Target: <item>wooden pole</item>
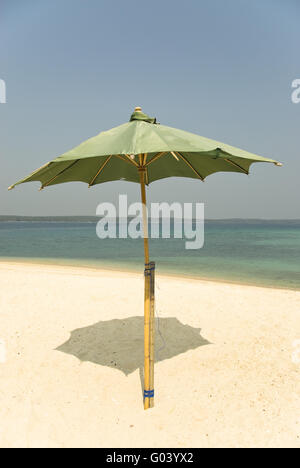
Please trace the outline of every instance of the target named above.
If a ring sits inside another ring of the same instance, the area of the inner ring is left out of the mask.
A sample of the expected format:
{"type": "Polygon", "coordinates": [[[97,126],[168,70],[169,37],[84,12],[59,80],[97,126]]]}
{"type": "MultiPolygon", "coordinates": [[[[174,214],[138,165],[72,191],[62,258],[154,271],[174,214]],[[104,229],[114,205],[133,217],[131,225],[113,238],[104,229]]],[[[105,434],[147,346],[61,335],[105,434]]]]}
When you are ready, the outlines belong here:
{"type": "Polygon", "coordinates": [[[151,303],[152,290],[151,283],[151,276],[152,270],[149,261],[149,251],[148,228],[148,221],[146,201],[145,178],[145,168],[143,164],[142,158],[140,158],[140,167],[139,169],[140,177],[141,195],[143,207],[143,221],[144,243],[145,265],[145,285],[144,308],[144,410],[154,406],[153,386],[154,380],[154,317],[150,310],[152,310],[151,303]]]}
{"type": "Polygon", "coordinates": [[[143,221],[144,243],[145,264],[149,264],[149,250],[148,229],[148,220],[147,211],[146,200],[145,179],[145,169],[146,168],[143,167],[139,168],[140,178],[141,192],[141,196],[143,207],[143,221]]]}
{"type": "MultiPolygon", "coordinates": [[[[150,262],[149,267],[150,265],[150,341],[149,345],[150,349],[150,388],[154,390],[154,372],[155,350],[154,346],[155,342],[155,262],[150,262]]],[[[154,395],[150,400],[150,408],[154,407],[154,395]]]]}

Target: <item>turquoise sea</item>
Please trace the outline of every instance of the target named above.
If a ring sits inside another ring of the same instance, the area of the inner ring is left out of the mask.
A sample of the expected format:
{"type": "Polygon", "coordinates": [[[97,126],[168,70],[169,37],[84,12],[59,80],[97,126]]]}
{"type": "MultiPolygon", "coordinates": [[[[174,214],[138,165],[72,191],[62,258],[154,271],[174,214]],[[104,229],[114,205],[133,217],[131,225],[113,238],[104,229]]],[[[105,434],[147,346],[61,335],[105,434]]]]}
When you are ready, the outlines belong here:
{"type": "MultiPolygon", "coordinates": [[[[300,221],[275,221],[231,220],[229,221],[207,221],[205,227],[205,241],[204,248],[197,250],[185,250],[185,239],[150,239],[150,258],[157,262],[157,272],[183,276],[222,280],[234,282],[295,289],[300,289],[300,221]]],[[[0,260],[8,260],[73,265],[97,268],[110,268],[143,272],[143,239],[110,239],[100,240],[96,235],[96,222],[61,221],[0,221],[0,260]]]]}

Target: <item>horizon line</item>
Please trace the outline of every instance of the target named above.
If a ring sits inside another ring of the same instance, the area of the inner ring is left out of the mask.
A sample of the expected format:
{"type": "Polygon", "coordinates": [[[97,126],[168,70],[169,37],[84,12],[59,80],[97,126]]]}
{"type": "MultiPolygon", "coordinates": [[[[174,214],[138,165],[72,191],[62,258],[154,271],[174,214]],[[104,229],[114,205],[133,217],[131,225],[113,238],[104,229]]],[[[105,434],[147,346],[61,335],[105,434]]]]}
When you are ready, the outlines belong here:
{"type": "MultiPolygon", "coordinates": [[[[48,219],[52,218],[61,219],[94,219],[96,220],[101,218],[100,216],[92,215],[0,215],[0,219],[17,219],[15,218],[22,219],[48,219]]],[[[245,218],[241,217],[230,217],[226,218],[205,218],[205,221],[299,221],[300,223],[300,218],[271,218],[249,217],[245,218]]],[[[175,220],[179,220],[182,218],[177,218],[171,217],[171,219],[175,220]]],[[[117,219],[125,219],[127,218],[117,216],[117,219]]],[[[128,216],[127,219],[134,218],[134,216],[128,216]]],[[[160,217],[158,218],[152,218],[155,219],[167,219],[160,217]]],[[[148,217],[151,219],[151,216],[148,217]]]]}

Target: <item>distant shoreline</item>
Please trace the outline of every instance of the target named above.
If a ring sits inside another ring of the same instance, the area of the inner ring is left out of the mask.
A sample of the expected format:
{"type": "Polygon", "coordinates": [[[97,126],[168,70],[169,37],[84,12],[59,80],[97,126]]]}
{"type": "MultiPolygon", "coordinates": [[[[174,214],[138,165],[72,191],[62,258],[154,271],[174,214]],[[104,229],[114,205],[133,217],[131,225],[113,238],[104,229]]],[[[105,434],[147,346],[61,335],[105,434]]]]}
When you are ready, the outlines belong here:
{"type": "MultiPolygon", "coordinates": [[[[4,215],[0,215],[0,222],[57,222],[72,223],[76,222],[81,223],[89,223],[93,222],[97,223],[99,221],[99,217],[95,216],[32,216],[4,215]]],[[[208,223],[215,223],[222,224],[226,223],[231,224],[235,223],[250,224],[278,224],[282,223],[295,224],[300,224],[300,219],[278,219],[244,218],[229,218],[227,219],[206,219],[205,222],[208,223]]],[[[132,219],[129,216],[128,219],[132,219]]]]}

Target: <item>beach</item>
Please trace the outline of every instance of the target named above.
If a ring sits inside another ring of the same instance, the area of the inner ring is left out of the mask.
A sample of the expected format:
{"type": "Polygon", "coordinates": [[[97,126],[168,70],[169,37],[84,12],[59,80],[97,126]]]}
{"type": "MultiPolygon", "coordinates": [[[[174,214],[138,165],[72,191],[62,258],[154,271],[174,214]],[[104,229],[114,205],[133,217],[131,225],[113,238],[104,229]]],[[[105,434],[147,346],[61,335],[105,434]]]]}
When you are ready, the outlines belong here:
{"type": "Polygon", "coordinates": [[[0,448],[15,448],[172,447],[177,448],[300,447],[300,343],[300,291],[268,288],[211,281],[157,275],[156,286],[157,314],[160,318],[156,325],[155,408],[143,411],[141,378],[143,355],[143,273],[113,271],[98,269],[0,261],[0,448]]]}

